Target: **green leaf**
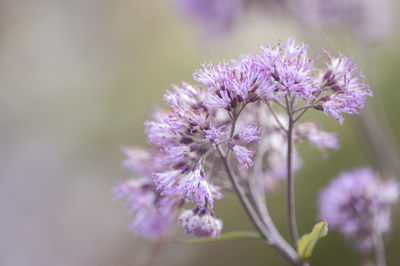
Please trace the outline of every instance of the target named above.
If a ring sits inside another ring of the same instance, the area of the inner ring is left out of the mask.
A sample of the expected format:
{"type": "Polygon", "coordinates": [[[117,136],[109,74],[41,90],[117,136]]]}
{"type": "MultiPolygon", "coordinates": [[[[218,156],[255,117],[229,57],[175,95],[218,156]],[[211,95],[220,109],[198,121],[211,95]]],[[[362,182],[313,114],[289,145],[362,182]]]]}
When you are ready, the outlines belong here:
{"type": "Polygon", "coordinates": [[[297,251],[298,255],[301,260],[306,261],[311,257],[313,249],[317,241],[321,238],[327,235],[328,231],[328,226],[327,221],[323,220],[315,225],[310,233],[304,235],[298,240],[297,245],[297,251]]]}
{"type": "Polygon", "coordinates": [[[247,238],[264,239],[263,236],[256,232],[250,231],[234,231],[226,233],[220,235],[220,237],[216,238],[207,238],[193,239],[185,240],[181,239],[179,240],[175,240],[176,243],[191,244],[200,244],[204,243],[215,242],[225,240],[237,239],[242,238],[247,238]]]}

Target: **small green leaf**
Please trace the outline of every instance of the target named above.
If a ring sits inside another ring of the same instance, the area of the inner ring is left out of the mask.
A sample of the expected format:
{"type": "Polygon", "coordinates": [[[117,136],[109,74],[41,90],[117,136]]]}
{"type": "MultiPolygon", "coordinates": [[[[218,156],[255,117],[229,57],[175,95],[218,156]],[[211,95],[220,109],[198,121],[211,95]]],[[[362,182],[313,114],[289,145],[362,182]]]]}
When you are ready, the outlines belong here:
{"type": "Polygon", "coordinates": [[[297,245],[297,251],[298,255],[301,260],[306,261],[311,257],[313,249],[317,241],[321,238],[327,235],[328,231],[328,226],[327,221],[323,220],[315,225],[310,233],[304,235],[298,240],[297,245]]]}
{"type": "Polygon", "coordinates": [[[259,233],[250,231],[233,231],[231,232],[225,233],[220,235],[220,237],[216,238],[207,238],[193,239],[185,240],[181,239],[179,240],[175,240],[176,243],[191,244],[200,244],[204,243],[215,242],[225,240],[237,239],[242,238],[246,238],[265,239],[259,233]]]}

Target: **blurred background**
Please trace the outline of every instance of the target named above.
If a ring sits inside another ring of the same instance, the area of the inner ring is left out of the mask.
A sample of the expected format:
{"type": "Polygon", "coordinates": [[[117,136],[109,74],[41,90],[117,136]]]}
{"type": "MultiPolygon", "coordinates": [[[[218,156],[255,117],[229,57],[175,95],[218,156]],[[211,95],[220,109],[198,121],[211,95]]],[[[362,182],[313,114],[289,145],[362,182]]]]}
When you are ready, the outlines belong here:
{"type": "MultiPolygon", "coordinates": [[[[375,101],[380,103],[379,121],[384,121],[382,113],[386,114],[386,126],[392,127],[391,141],[400,141],[399,99],[400,39],[399,20],[395,15],[399,10],[398,0],[386,1],[371,8],[365,16],[371,24],[351,20],[341,25],[327,25],[292,4],[284,7],[276,0],[266,4],[256,0],[246,2],[232,23],[216,32],[211,25],[202,25],[175,0],[67,0],[0,0],[0,135],[0,266],[43,266],[48,265],[103,266],[135,265],[135,258],[149,245],[148,241],[134,237],[127,228],[131,219],[121,203],[113,201],[112,187],[130,175],[120,167],[123,156],[120,151],[122,145],[145,145],[144,124],[155,105],[162,105],[162,96],[172,83],[191,80],[191,74],[204,62],[227,59],[256,50],[260,44],[275,44],[279,39],[285,41],[290,36],[295,36],[299,42],[308,43],[313,54],[321,54],[321,47],[336,55],[340,51],[352,56],[365,75],[375,95],[369,102],[375,101]]],[[[316,199],[319,189],[342,170],[375,163],[370,155],[369,139],[362,135],[363,130],[358,117],[346,117],[344,125],[340,126],[336,121],[314,112],[309,117],[322,117],[326,131],[339,131],[341,150],[329,152],[329,158],[324,161],[316,150],[304,143],[299,146],[306,164],[296,177],[297,216],[300,233],[308,232],[316,220],[316,199]]],[[[171,242],[161,249],[154,265],[286,265],[273,249],[256,240],[234,240],[225,242],[188,246],[171,242]]],[[[362,258],[334,231],[316,246],[311,265],[361,265],[362,258]]],[[[229,197],[217,203],[216,215],[224,221],[224,231],[252,228],[236,199],[229,197]]],[[[400,240],[399,211],[396,205],[393,220],[393,233],[387,240],[388,265],[400,265],[400,240]]],[[[271,213],[281,232],[286,236],[284,194],[282,190],[268,197],[271,213]]],[[[182,229],[177,229],[177,238],[183,237],[182,229]]]]}

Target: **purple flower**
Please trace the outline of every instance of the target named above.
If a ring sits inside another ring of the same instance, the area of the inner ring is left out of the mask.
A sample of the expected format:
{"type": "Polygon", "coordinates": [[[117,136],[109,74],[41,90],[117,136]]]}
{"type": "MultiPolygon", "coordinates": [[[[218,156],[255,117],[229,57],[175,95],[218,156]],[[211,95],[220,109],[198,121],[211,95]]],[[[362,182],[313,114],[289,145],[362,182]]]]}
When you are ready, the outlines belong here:
{"type": "Polygon", "coordinates": [[[154,182],[158,191],[161,191],[161,193],[175,193],[176,195],[175,188],[179,178],[183,175],[181,170],[171,170],[167,171],[163,170],[165,171],[153,173],[153,176],[154,182]]]}
{"type": "Polygon", "coordinates": [[[304,44],[296,46],[294,38],[289,38],[285,45],[263,46],[260,52],[243,56],[237,60],[233,60],[229,63],[223,62],[215,65],[211,64],[203,65],[203,70],[197,70],[193,76],[195,80],[204,85],[208,90],[204,105],[212,109],[226,109],[232,117],[238,115],[246,104],[262,99],[282,104],[281,100],[285,97],[294,98],[292,104],[298,105],[298,98],[302,99],[306,104],[323,111],[343,123],[342,113],[358,114],[358,110],[363,107],[366,97],[373,95],[366,84],[361,81],[362,76],[357,74],[357,66],[351,63],[351,59],[341,55],[337,58],[332,58],[327,52],[329,63],[326,69],[319,71],[320,76],[313,66],[315,59],[308,55],[308,47],[304,44]]]}
{"type": "Polygon", "coordinates": [[[161,148],[162,147],[169,144],[176,138],[176,134],[174,132],[167,123],[166,118],[158,118],[161,120],[151,121],[146,121],[145,124],[145,132],[147,135],[149,143],[156,146],[161,148]]]}
{"type": "Polygon", "coordinates": [[[237,136],[237,138],[243,139],[245,142],[249,143],[253,141],[261,142],[259,141],[261,140],[259,136],[260,131],[260,127],[254,122],[246,122],[242,124],[240,131],[237,136]]]}
{"type": "Polygon", "coordinates": [[[152,136],[152,140],[159,141],[159,143],[153,143],[157,147],[162,147],[161,152],[164,157],[165,168],[158,171],[154,171],[153,177],[157,187],[161,194],[168,194],[170,193],[181,196],[185,201],[196,201],[202,207],[210,206],[213,207],[214,200],[212,191],[216,190],[209,182],[206,177],[203,168],[206,159],[223,137],[225,137],[224,126],[215,128],[211,115],[203,104],[206,97],[205,92],[202,88],[183,83],[181,88],[177,86],[173,86],[173,92],[167,92],[164,99],[172,110],[163,122],[163,128],[160,132],[156,131],[155,134],[160,136],[152,136]],[[169,132],[167,137],[163,131],[169,132]]]}
{"type": "Polygon", "coordinates": [[[258,79],[260,70],[244,60],[234,61],[230,63],[224,62],[213,65],[212,64],[204,65],[202,70],[197,70],[193,76],[194,79],[208,88],[208,97],[205,103],[206,106],[215,109],[223,108],[234,113],[247,102],[253,102],[259,99],[257,93],[260,86],[258,79]]]}
{"type": "Polygon", "coordinates": [[[355,240],[359,249],[365,252],[371,249],[373,245],[373,238],[377,235],[387,233],[390,229],[391,204],[397,201],[399,193],[399,188],[397,182],[393,180],[384,181],[375,173],[369,168],[360,168],[352,171],[341,173],[338,177],[331,181],[330,185],[320,192],[319,203],[320,218],[326,219],[331,228],[338,230],[347,238],[355,240]]]}
{"type": "Polygon", "coordinates": [[[190,146],[185,144],[180,144],[172,145],[173,144],[166,146],[162,151],[167,155],[166,160],[166,162],[170,164],[172,166],[179,165],[184,162],[188,159],[195,156],[195,154],[192,155],[192,151],[193,152],[197,149],[197,145],[195,144],[191,144],[190,146]]]}
{"type": "Polygon", "coordinates": [[[225,132],[223,130],[225,126],[224,125],[220,127],[216,128],[213,123],[210,123],[210,129],[207,129],[203,131],[206,133],[205,140],[211,143],[215,150],[217,145],[220,143],[220,139],[226,137],[227,137],[228,134],[225,132]]]}
{"type": "Polygon", "coordinates": [[[206,103],[207,106],[214,109],[225,109],[230,110],[232,106],[236,106],[237,102],[233,101],[230,96],[229,92],[225,89],[221,89],[212,94],[209,95],[207,100],[206,103]]]}
{"type": "Polygon", "coordinates": [[[248,148],[238,145],[235,144],[231,142],[230,142],[227,144],[230,149],[235,153],[241,168],[243,167],[246,168],[253,165],[253,162],[251,158],[252,157],[255,155],[254,151],[248,148]]]}
{"type": "Polygon", "coordinates": [[[372,96],[372,92],[365,83],[360,82],[362,77],[361,74],[357,74],[357,67],[351,62],[351,58],[348,58],[341,55],[337,58],[333,58],[327,53],[330,62],[329,62],[328,67],[321,76],[321,83],[324,93],[327,93],[327,96],[322,98],[323,102],[321,106],[325,113],[331,116],[342,124],[343,120],[342,113],[355,114],[359,114],[358,109],[361,109],[364,105],[367,96],[372,96]]]}
{"type": "Polygon", "coordinates": [[[186,129],[190,126],[189,130],[193,131],[208,127],[209,119],[207,110],[204,108],[203,103],[206,93],[202,88],[195,87],[187,83],[182,83],[182,88],[175,85],[172,86],[174,90],[173,92],[167,91],[164,97],[164,101],[170,106],[172,112],[169,116],[167,122],[171,129],[175,130],[179,130],[186,129]]]}
{"type": "Polygon", "coordinates": [[[263,73],[263,78],[269,81],[269,86],[263,87],[263,96],[267,99],[280,99],[289,93],[296,97],[301,97],[306,103],[316,98],[313,94],[319,91],[319,89],[313,75],[315,71],[313,67],[314,59],[308,56],[308,46],[304,45],[295,45],[295,38],[289,38],[286,44],[282,46],[278,42],[278,45],[273,47],[269,46],[261,46],[261,52],[256,55],[257,63],[263,73]]]}
{"type": "Polygon", "coordinates": [[[130,226],[131,230],[135,233],[144,237],[154,239],[163,236],[169,232],[176,218],[177,210],[178,198],[169,194],[161,195],[157,190],[152,179],[152,172],[165,168],[162,157],[164,157],[158,152],[151,152],[138,148],[124,148],[123,151],[127,157],[124,162],[123,165],[132,171],[136,178],[121,183],[112,190],[117,200],[126,199],[126,207],[134,218],[130,226]]]}
{"type": "Polygon", "coordinates": [[[202,207],[206,207],[207,202],[212,208],[214,205],[214,200],[211,185],[207,181],[203,170],[200,165],[201,164],[196,163],[190,170],[183,171],[177,170],[173,170],[165,172],[154,173],[154,180],[157,186],[161,193],[174,194],[178,195],[183,198],[186,202],[193,201],[198,202],[198,206],[202,207]]]}
{"type": "Polygon", "coordinates": [[[211,237],[216,238],[214,237],[219,237],[223,226],[222,221],[216,218],[212,212],[208,209],[202,209],[197,207],[192,210],[183,210],[177,222],[184,228],[186,234],[190,234],[196,237],[204,237],[206,238],[211,237]]]}
{"type": "Polygon", "coordinates": [[[177,190],[182,192],[183,198],[187,201],[194,201],[198,202],[198,206],[202,207],[206,207],[206,203],[208,203],[212,209],[214,206],[213,194],[212,196],[210,185],[207,183],[204,171],[197,163],[192,170],[182,177],[177,187],[177,190]]]}
{"type": "Polygon", "coordinates": [[[177,200],[175,197],[167,196],[160,196],[152,187],[151,183],[144,179],[135,179],[120,184],[113,189],[116,199],[120,200],[122,199],[126,199],[126,207],[134,218],[134,219],[130,226],[131,229],[134,233],[144,237],[154,239],[163,236],[169,232],[173,223],[175,222],[177,209],[177,200]]]}

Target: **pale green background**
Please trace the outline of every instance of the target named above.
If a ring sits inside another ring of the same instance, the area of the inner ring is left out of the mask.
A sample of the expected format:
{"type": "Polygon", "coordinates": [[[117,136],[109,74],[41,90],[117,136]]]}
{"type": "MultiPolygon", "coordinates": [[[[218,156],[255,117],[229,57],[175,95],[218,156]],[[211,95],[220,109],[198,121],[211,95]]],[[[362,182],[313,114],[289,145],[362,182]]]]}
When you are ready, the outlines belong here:
{"type": "MultiPolygon", "coordinates": [[[[375,98],[382,98],[396,137],[400,141],[399,101],[400,61],[398,20],[394,20],[394,36],[390,42],[373,48],[375,54],[363,55],[350,35],[337,31],[332,35],[327,32],[322,36],[314,34],[286,16],[253,12],[241,18],[238,26],[223,39],[213,39],[201,34],[189,20],[176,11],[170,0],[145,1],[123,0],[18,1],[0,1],[0,137],[0,266],[29,266],[106,266],[133,265],[135,256],[148,242],[132,236],[127,228],[130,218],[121,205],[112,200],[111,187],[130,174],[119,167],[123,157],[119,150],[122,145],[144,145],[145,139],[143,124],[156,105],[162,105],[162,96],[171,83],[178,83],[182,80],[191,81],[191,74],[202,62],[226,59],[255,50],[259,44],[273,44],[279,39],[296,36],[298,40],[308,42],[313,53],[320,53],[321,48],[353,54],[356,62],[360,63],[370,82],[374,79],[375,98]]],[[[366,155],[353,126],[356,119],[347,117],[343,126],[321,114],[314,113],[308,117],[320,118],[328,130],[340,132],[341,151],[329,152],[329,160],[322,160],[319,152],[305,144],[299,146],[306,163],[296,178],[296,193],[300,233],[308,231],[316,220],[316,192],[340,171],[369,163],[366,155]]],[[[273,265],[286,265],[271,248],[256,240],[238,240],[198,246],[185,246],[172,243],[163,249],[155,265],[273,265]]],[[[350,249],[351,245],[332,232],[316,246],[312,265],[360,265],[360,257],[350,249]]],[[[224,220],[224,230],[252,229],[236,199],[229,197],[217,203],[216,215],[224,220]]],[[[393,234],[388,240],[388,265],[400,265],[400,231],[398,209],[396,205],[393,234]]],[[[286,236],[284,199],[282,193],[269,198],[272,216],[286,236]]],[[[178,230],[178,237],[183,237],[182,231],[178,230]]]]}

